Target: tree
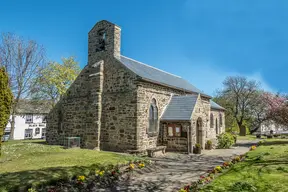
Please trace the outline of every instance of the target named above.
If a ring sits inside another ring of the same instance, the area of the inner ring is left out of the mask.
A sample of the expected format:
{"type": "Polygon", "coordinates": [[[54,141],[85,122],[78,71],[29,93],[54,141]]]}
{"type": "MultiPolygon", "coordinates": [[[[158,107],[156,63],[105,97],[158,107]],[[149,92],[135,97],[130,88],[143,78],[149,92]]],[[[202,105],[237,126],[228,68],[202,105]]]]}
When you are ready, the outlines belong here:
{"type": "Polygon", "coordinates": [[[51,103],[53,107],[74,81],[80,72],[80,68],[77,61],[76,62],[74,57],[70,57],[68,58],[62,58],[62,64],[55,62],[51,62],[42,70],[41,71],[39,76],[36,80],[36,85],[33,90],[33,97],[37,99],[43,99],[52,101],[51,103]]]}
{"type": "Polygon", "coordinates": [[[238,76],[234,76],[236,77],[228,77],[224,80],[223,84],[224,86],[223,90],[219,91],[217,96],[219,99],[219,97],[223,99],[228,104],[226,105],[222,106],[226,108],[227,112],[231,114],[234,118],[240,130],[240,134],[245,135],[246,131],[245,122],[251,120],[251,114],[249,109],[253,108],[256,103],[255,102],[255,98],[257,98],[257,94],[259,91],[259,83],[255,81],[251,80],[247,80],[247,78],[238,76]]]}
{"type": "Polygon", "coordinates": [[[268,92],[261,91],[257,91],[255,94],[253,105],[252,104],[249,108],[250,118],[251,123],[250,132],[252,133],[258,130],[264,122],[271,120],[270,111],[269,113],[269,108],[268,104],[266,100],[266,94],[267,96],[268,92]]]}
{"type": "Polygon", "coordinates": [[[268,112],[268,116],[276,123],[288,126],[288,101],[287,96],[282,96],[279,94],[277,94],[265,93],[263,97],[264,97],[266,105],[267,105],[268,112]]]}
{"type": "Polygon", "coordinates": [[[0,157],[1,155],[1,148],[2,138],[4,131],[5,128],[8,122],[10,116],[10,112],[13,100],[13,96],[11,90],[9,86],[8,80],[8,76],[4,68],[0,68],[0,157]]]}
{"type": "Polygon", "coordinates": [[[14,96],[14,101],[12,106],[11,115],[11,120],[10,122],[11,126],[11,130],[10,139],[13,139],[14,135],[15,123],[15,115],[17,112],[17,106],[20,99],[24,99],[30,96],[32,90],[35,85],[35,80],[39,74],[39,70],[45,65],[44,56],[44,48],[32,40],[25,40],[22,38],[10,33],[3,33],[0,38],[0,67],[4,66],[9,76],[9,84],[12,92],[14,96]]]}
{"type": "Polygon", "coordinates": [[[222,95],[218,94],[217,96],[213,98],[213,102],[214,101],[219,104],[226,109],[228,109],[225,112],[225,123],[226,131],[230,132],[239,131],[238,126],[234,117],[234,116],[233,112],[228,108],[231,108],[233,104],[229,101],[225,99],[222,95]]]}

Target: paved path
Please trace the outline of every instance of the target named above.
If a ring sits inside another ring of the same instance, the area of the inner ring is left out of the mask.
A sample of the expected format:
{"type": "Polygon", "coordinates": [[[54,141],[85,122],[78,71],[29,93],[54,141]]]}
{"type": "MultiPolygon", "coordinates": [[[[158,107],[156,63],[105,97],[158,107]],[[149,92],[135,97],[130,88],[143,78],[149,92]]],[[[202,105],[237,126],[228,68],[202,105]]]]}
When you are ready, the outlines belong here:
{"type": "Polygon", "coordinates": [[[165,157],[159,158],[153,158],[151,159],[157,162],[152,167],[141,170],[137,172],[130,178],[126,180],[123,178],[118,184],[118,186],[109,191],[149,191],[153,192],[172,191],[177,191],[184,185],[194,181],[198,180],[200,176],[204,174],[209,170],[213,168],[218,165],[220,165],[225,161],[231,159],[232,156],[243,154],[249,150],[249,147],[257,142],[257,140],[253,141],[241,141],[237,142],[237,146],[230,149],[218,149],[207,151],[200,155],[191,155],[175,153],[167,153],[165,157]]]}

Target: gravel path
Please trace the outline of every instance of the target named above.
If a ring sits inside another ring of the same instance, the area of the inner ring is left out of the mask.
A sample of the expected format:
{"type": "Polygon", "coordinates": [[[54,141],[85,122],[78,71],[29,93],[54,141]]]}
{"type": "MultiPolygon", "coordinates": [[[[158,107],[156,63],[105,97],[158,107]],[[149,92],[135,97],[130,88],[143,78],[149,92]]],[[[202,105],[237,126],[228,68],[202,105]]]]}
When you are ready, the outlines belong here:
{"type": "Polygon", "coordinates": [[[122,178],[114,189],[110,189],[107,191],[129,191],[127,192],[138,191],[160,192],[167,191],[177,191],[186,184],[199,179],[199,177],[211,169],[218,165],[220,165],[225,161],[231,159],[232,156],[243,154],[248,151],[250,146],[257,143],[257,140],[253,141],[239,141],[236,146],[231,149],[218,149],[207,151],[209,150],[204,151],[203,154],[199,155],[191,154],[191,155],[175,153],[167,153],[165,157],[157,158],[152,158],[150,159],[157,162],[152,167],[146,168],[134,173],[128,178],[122,178]]]}

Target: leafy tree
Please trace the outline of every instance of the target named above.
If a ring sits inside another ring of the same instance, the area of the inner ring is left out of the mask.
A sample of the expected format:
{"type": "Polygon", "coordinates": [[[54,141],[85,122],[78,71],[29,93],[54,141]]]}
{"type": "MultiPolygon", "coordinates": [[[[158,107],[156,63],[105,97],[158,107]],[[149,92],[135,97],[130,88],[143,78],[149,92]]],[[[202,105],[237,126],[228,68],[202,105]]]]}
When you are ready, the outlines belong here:
{"type": "Polygon", "coordinates": [[[31,91],[35,85],[35,80],[39,74],[39,70],[45,65],[44,56],[44,51],[43,47],[36,42],[32,40],[26,40],[14,34],[8,33],[3,33],[0,38],[0,67],[4,66],[9,76],[9,84],[14,97],[14,100],[11,111],[11,118],[10,122],[11,126],[11,130],[10,139],[13,139],[14,135],[15,123],[15,114],[17,114],[17,108],[19,100],[27,98],[31,95],[31,91]]]}
{"type": "Polygon", "coordinates": [[[213,102],[214,101],[222,106],[226,109],[227,109],[225,112],[225,123],[226,131],[229,132],[239,132],[239,129],[236,121],[234,117],[234,115],[231,110],[228,110],[232,107],[232,103],[227,100],[220,94],[213,98],[213,102]]]}
{"type": "Polygon", "coordinates": [[[78,63],[73,56],[68,58],[62,58],[62,63],[52,62],[48,63],[48,65],[42,70],[41,71],[39,76],[36,80],[36,87],[34,87],[33,92],[33,97],[37,99],[43,99],[52,101],[52,105],[53,107],[70,86],[74,81],[80,72],[80,68],[78,63]]]}
{"type": "Polygon", "coordinates": [[[9,86],[8,80],[8,76],[4,68],[0,68],[0,157],[1,155],[1,148],[2,138],[4,131],[5,128],[8,122],[10,116],[10,112],[13,100],[13,96],[11,90],[9,86]]]}
{"type": "Polygon", "coordinates": [[[222,91],[218,91],[217,98],[221,98],[223,107],[225,107],[227,111],[226,112],[230,118],[230,123],[233,122],[231,116],[233,117],[237,124],[240,130],[240,134],[245,135],[246,133],[246,129],[245,122],[251,121],[251,116],[250,109],[256,105],[255,100],[260,89],[259,87],[259,83],[255,81],[251,80],[247,80],[247,78],[239,76],[233,77],[227,77],[223,83],[224,87],[222,91]]]}

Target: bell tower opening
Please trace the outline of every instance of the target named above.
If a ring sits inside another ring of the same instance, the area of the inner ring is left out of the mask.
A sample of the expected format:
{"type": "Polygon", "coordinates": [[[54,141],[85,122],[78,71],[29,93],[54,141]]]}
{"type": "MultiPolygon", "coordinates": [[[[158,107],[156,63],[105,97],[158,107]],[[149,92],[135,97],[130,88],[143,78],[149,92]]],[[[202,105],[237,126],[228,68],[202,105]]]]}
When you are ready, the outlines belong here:
{"type": "Polygon", "coordinates": [[[99,58],[103,53],[113,56],[117,58],[120,58],[120,50],[121,32],[121,28],[118,26],[108,21],[104,20],[102,21],[96,23],[96,24],[91,30],[88,35],[88,62],[93,64],[93,63],[97,62],[97,58],[99,61],[99,58]]]}

